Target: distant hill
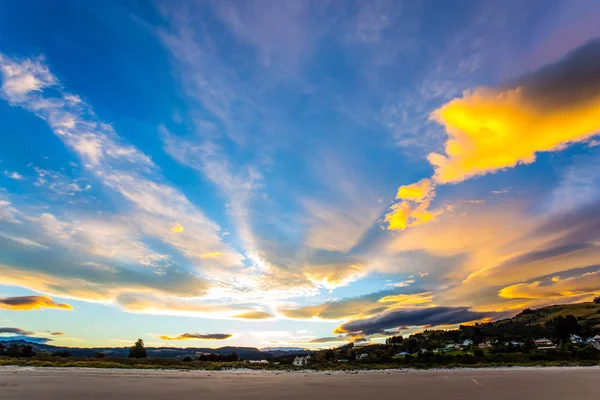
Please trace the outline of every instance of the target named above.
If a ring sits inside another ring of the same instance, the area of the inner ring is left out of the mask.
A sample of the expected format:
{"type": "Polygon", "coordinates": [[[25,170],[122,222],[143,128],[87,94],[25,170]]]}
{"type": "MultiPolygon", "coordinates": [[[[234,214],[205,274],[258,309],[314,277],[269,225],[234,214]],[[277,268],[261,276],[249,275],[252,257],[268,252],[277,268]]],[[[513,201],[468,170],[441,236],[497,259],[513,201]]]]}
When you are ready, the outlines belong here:
{"type": "MultiPolygon", "coordinates": [[[[165,347],[146,347],[148,357],[158,357],[181,358],[187,355],[194,356],[198,353],[207,353],[225,355],[235,353],[240,357],[251,360],[269,359],[277,355],[251,347],[229,347],[214,348],[199,348],[193,347],[187,348],[165,347]]],[[[5,338],[0,338],[0,341],[7,345],[14,344],[27,344],[32,345],[35,352],[46,352],[51,353],[68,350],[73,357],[93,357],[98,353],[103,353],[108,356],[127,357],[129,353],[129,347],[107,347],[85,348],[58,346],[32,342],[25,339],[11,340],[7,337],[5,338]]]]}
{"type": "Polygon", "coordinates": [[[527,309],[516,316],[509,319],[496,322],[496,324],[511,322],[525,323],[531,325],[542,325],[551,319],[561,316],[574,315],[581,324],[588,322],[596,330],[600,330],[600,304],[596,304],[591,302],[584,303],[557,305],[549,306],[534,310],[527,309]]]}

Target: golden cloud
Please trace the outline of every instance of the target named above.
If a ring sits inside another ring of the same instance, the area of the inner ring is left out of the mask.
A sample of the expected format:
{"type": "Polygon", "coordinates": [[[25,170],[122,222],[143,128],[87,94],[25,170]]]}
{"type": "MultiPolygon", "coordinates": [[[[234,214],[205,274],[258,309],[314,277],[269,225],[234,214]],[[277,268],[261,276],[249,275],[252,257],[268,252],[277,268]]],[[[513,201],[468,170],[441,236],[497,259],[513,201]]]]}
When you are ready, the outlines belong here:
{"type": "Polygon", "coordinates": [[[16,311],[21,311],[38,310],[42,308],[48,308],[70,310],[73,308],[70,304],[58,303],[48,296],[21,296],[19,297],[14,297],[0,298],[0,308],[16,311]]]}
{"type": "Polygon", "coordinates": [[[185,229],[184,228],[180,223],[175,223],[171,229],[171,232],[176,233],[180,233],[184,232],[185,229]]]}
{"type": "Polygon", "coordinates": [[[188,333],[184,333],[176,336],[172,336],[164,335],[158,337],[163,340],[173,341],[184,340],[225,340],[230,338],[234,335],[230,334],[208,334],[188,333]]]}
{"type": "Polygon", "coordinates": [[[421,224],[435,218],[427,210],[433,196],[434,185],[462,182],[471,178],[534,162],[538,153],[562,150],[569,144],[586,141],[600,133],[600,45],[600,40],[594,40],[577,49],[558,62],[525,77],[508,88],[479,87],[472,91],[464,93],[463,97],[452,100],[433,112],[430,117],[443,126],[448,136],[442,153],[429,153],[428,160],[434,169],[433,181],[426,179],[398,188],[398,199],[424,202],[425,207],[416,207],[405,201],[393,205],[386,219],[390,230],[401,229],[421,224]]]}
{"type": "Polygon", "coordinates": [[[453,183],[460,182],[475,176],[483,175],[521,164],[528,164],[535,161],[536,153],[560,150],[570,143],[585,141],[600,131],[600,93],[583,103],[567,104],[560,108],[548,109],[540,107],[525,96],[523,88],[501,91],[484,87],[465,94],[463,98],[452,100],[433,113],[432,118],[444,126],[448,135],[448,139],[445,145],[445,154],[432,153],[427,157],[435,169],[434,180],[439,183],[453,183]]]}
{"type": "Polygon", "coordinates": [[[540,281],[536,281],[528,283],[521,283],[508,286],[497,292],[500,297],[508,299],[560,299],[585,296],[591,299],[593,297],[600,294],[600,271],[589,273],[557,281],[551,280],[552,284],[542,285],[540,281]]]}
{"type": "Polygon", "coordinates": [[[273,315],[267,312],[261,311],[250,311],[242,313],[241,313],[234,316],[234,318],[241,319],[260,320],[273,318],[273,315]]]}
{"type": "Polygon", "coordinates": [[[388,222],[388,230],[404,230],[409,227],[417,226],[430,221],[435,220],[438,216],[442,214],[443,210],[429,211],[430,200],[427,200],[419,204],[416,204],[405,201],[392,205],[388,214],[386,213],[385,222],[388,222]]]}
{"type": "Polygon", "coordinates": [[[308,280],[317,285],[330,289],[334,289],[338,287],[345,286],[363,276],[366,274],[365,266],[359,263],[347,263],[341,262],[340,263],[307,265],[308,266],[303,267],[303,274],[308,280]]]}
{"type": "Polygon", "coordinates": [[[405,200],[417,202],[421,202],[430,197],[432,193],[433,189],[433,185],[430,179],[425,178],[415,183],[409,185],[401,186],[398,190],[396,198],[401,200],[405,200]]]}
{"type": "Polygon", "coordinates": [[[378,300],[378,302],[383,303],[394,303],[394,308],[398,307],[409,306],[413,306],[431,303],[433,299],[433,296],[431,292],[423,292],[425,293],[409,294],[401,294],[386,296],[378,300]]]}

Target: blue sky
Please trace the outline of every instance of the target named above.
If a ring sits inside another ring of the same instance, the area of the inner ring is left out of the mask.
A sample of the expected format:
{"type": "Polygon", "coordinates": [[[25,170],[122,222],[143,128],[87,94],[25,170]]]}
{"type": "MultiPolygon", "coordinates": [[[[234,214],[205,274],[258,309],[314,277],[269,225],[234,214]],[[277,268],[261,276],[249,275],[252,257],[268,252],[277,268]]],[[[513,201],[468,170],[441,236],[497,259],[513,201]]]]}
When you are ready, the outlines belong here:
{"type": "Polygon", "coordinates": [[[150,345],[203,346],[237,345],[323,347],[363,338],[376,341],[396,333],[507,317],[527,307],[589,300],[600,292],[599,210],[600,180],[598,136],[600,115],[598,20],[600,6],[592,1],[423,2],[413,1],[292,2],[264,1],[99,1],[26,1],[3,4],[0,16],[0,173],[0,325],[52,343],[83,346],[128,344],[140,336],[150,345]],[[226,340],[176,340],[185,333],[232,335],[226,340]]]}

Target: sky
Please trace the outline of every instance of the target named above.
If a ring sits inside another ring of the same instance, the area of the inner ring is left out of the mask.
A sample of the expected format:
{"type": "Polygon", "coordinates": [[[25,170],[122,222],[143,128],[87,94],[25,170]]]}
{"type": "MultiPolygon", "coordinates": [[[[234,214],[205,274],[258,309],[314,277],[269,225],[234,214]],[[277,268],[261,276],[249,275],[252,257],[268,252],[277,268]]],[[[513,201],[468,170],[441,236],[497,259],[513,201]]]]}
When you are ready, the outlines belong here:
{"type": "Polygon", "coordinates": [[[0,5],[0,338],[20,338],[63,346],[128,346],[140,337],[150,346],[209,347],[232,346],[325,348],[351,342],[379,342],[389,336],[508,318],[527,308],[587,301],[600,294],[600,29],[600,3],[593,1],[326,1],[110,1],[24,0],[0,5]]]}

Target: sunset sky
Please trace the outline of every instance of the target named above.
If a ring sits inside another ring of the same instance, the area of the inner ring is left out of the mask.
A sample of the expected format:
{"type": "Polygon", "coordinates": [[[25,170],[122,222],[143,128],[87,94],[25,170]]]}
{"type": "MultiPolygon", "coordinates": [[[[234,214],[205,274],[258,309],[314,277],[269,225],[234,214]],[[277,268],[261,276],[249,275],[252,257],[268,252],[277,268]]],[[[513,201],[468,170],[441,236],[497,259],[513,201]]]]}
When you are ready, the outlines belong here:
{"type": "Polygon", "coordinates": [[[391,335],[506,318],[528,308],[590,300],[600,293],[600,43],[600,1],[322,1],[107,1],[25,0],[0,3],[0,336],[80,347],[131,345],[139,336],[150,346],[214,347],[233,346],[322,348],[357,340],[380,341],[391,335]]]}

